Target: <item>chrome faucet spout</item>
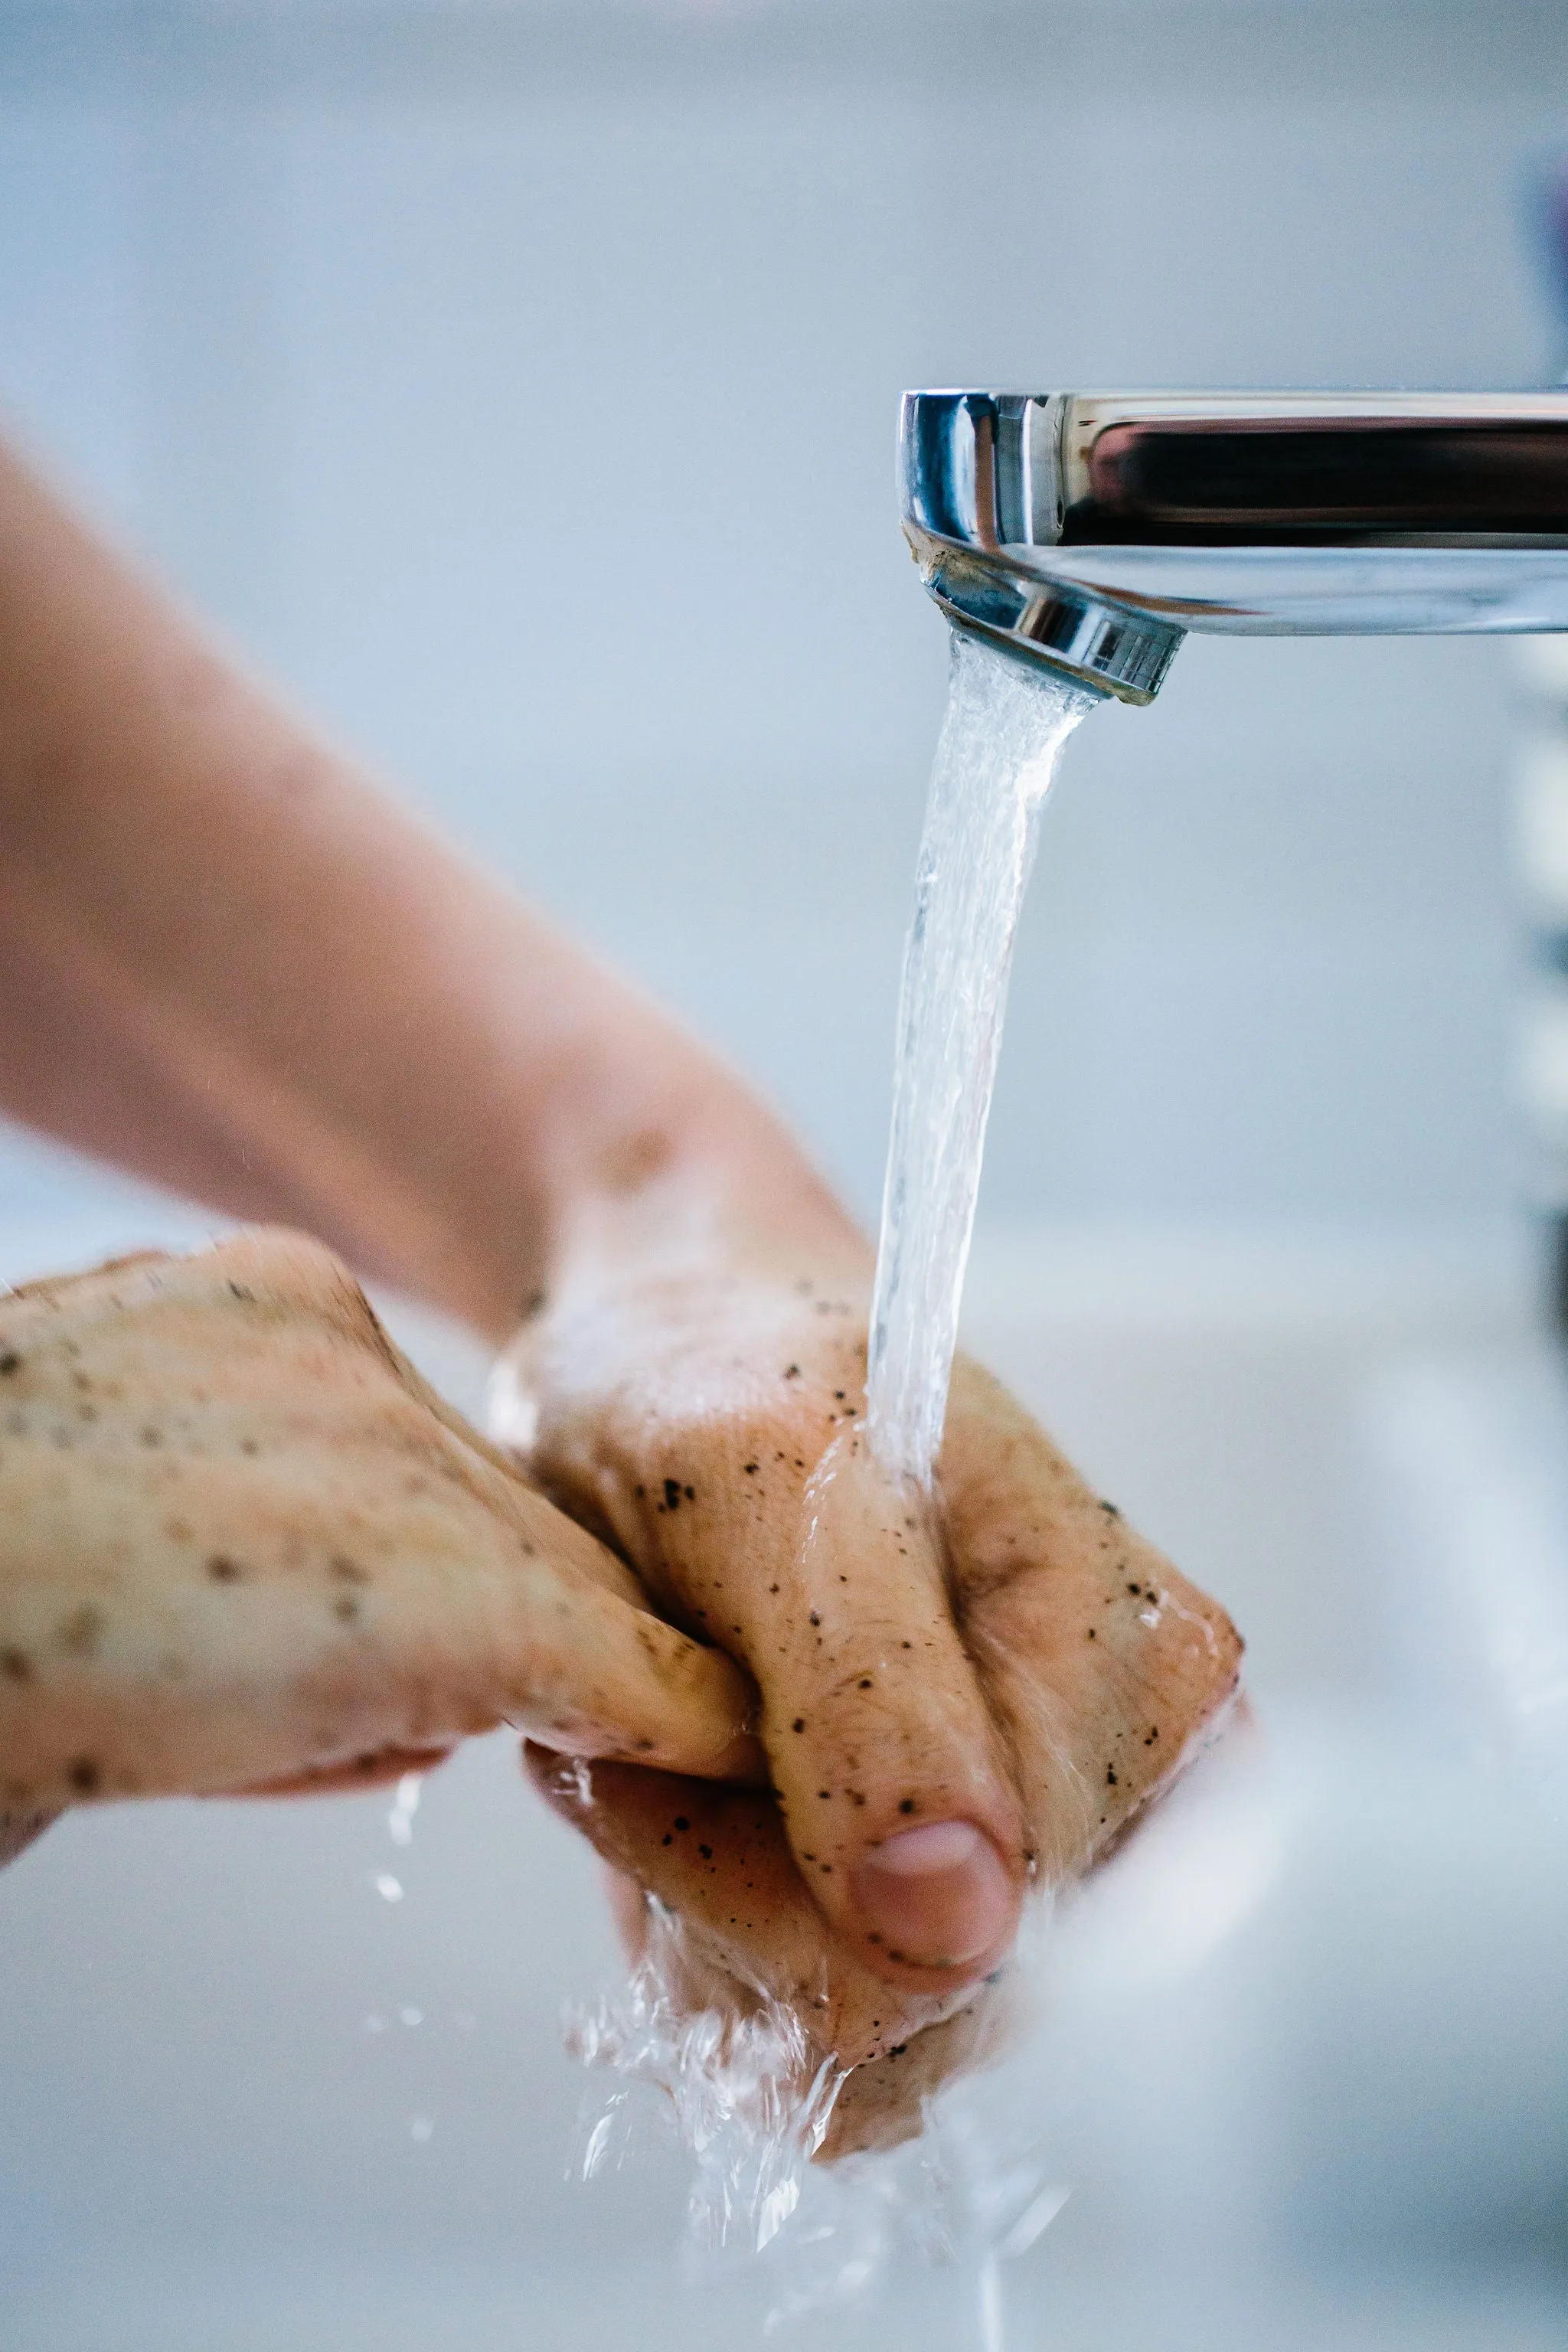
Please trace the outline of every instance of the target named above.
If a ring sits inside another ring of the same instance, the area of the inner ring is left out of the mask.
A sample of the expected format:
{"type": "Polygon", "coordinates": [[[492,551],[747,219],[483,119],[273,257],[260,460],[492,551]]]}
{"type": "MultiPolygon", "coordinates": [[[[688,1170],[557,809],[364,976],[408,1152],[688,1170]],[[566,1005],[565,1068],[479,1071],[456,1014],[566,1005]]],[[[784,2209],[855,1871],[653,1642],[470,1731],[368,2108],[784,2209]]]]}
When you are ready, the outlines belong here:
{"type": "Polygon", "coordinates": [[[1186,632],[1271,636],[1568,630],[1568,392],[1455,394],[1021,394],[924,390],[904,395],[899,451],[902,524],[927,587],[954,624],[1131,703],[1152,701],[1186,632]]]}

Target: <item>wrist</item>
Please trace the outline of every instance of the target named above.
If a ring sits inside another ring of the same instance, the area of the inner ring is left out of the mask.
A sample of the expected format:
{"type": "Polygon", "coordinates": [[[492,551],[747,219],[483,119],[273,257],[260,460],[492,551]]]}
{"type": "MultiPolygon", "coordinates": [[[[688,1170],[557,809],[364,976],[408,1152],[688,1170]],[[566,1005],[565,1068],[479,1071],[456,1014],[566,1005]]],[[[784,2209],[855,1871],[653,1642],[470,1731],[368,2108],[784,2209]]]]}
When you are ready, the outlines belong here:
{"type": "Polygon", "coordinates": [[[654,1166],[651,1153],[634,1183],[584,1185],[568,1202],[547,1270],[516,1321],[496,1369],[491,1401],[493,1433],[530,1454],[545,1423],[555,1433],[547,1453],[569,1425],[597,1456],[612,1425],[618,1433],[609,1448],[624,1465],[640,1460],[642,1416],[684,1423],[751,1410],[761,1367],[795,1368],[784,1403],[792,1412],[811,1399],[864,1386],[864,1334],[875,1255],[867,1239],[786,1134],[744,1097],[725,1123],[689,1131],[681,1149],[654,1166]]]}
{"type": "Polygon", "coordinates": [[[540,1283],[536,1311],[566,1297],[683,1278],[700,1286],[708,1278],[787,1288],[801,1282],[868,1285],[875,1257],[867,1237],[778,1120],[728,1074],[721,1070],[685,1103],[673,1088],[674,1108],[657,1119],[622,1124],[563,1193],[540,1283]]]}

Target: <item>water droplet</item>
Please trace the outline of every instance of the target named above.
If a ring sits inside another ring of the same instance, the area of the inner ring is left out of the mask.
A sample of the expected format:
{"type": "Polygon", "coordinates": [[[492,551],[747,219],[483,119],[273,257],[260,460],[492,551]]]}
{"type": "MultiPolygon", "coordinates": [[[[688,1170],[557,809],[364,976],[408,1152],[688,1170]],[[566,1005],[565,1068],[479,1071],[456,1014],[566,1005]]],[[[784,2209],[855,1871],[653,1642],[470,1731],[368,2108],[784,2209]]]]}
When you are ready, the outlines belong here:
{"type": "Polygon", "coordinates": [[[410,2123],[410,2136],[416,2143],[423,2145],[430,2140],[435,2127],[433,2119],[424,2116],[416,2116],[410,2123]]]}
{"type": "Polygon", "coordinates": [[[395,1903],[403,1900],[405,1890],[400,1881],[388,1873],[380,1873],[374,1875],[373,1883],[378,1894],[388,1903],[395,1903]]]}
{"type": "Polygon", "coordinates": [[[413,1821],[420,1803],[423,1776],[418,1773],[406,1773],[398,1780],[395,1798],[387,1817],[389,1834],[395,1844],[405,1847],[412,1843],[413,1821]]]}

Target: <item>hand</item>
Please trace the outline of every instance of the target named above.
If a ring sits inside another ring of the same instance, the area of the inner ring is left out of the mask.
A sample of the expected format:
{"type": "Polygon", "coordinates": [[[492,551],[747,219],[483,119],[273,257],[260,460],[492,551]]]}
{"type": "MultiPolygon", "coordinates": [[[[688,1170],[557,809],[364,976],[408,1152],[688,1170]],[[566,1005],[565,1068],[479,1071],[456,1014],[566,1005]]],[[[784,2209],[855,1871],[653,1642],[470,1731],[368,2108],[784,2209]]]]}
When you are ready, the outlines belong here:
{"type": "MultiPolygon", "coordinates": [[[[907,2104],[893,2054],[917,2032],[963,2010],[1008,1951],[1026,1881],[1080,1873],[1123,1832],[1235,1686],[1241,1644],[1228,1621],[1085,1485],[1001,1386],[963,1359],[956,1367],[940,1471],[944,1528],[900,1493],[869,1459],[863,1436],[867,1265],[853,1247],[718,1253],[701,1231],[658,1266],[588,1253],[511,1352],[510,1375],[535,1475],[565,1508],[614,1540],[674,1617],[726,1646],[755,1676],[774,1801],[617,1769],[563,1776],[537,1759],[535,1778],[614,1865],[681,1916],[697,1948],[731,1978],[803,2006],[826,2050],[872,2074],[851,2082],[862,2114],[841,2129],[877,2136],[907,2104]]],[[[946,2026],[947,2061],[964,2034],[946,2026]]]]}
{"type": "Polygon", "coordinates": [[[296,1234],[258,1231],[187,1259],[149,1255],[0,1297],[0,1801],[19,1821],[95,1798],[351,1784],[437,1757],[462,1737],[507,1720],[577,1754],[636,1756],[679,1770],[756,1776],[761,1761],[742,1727],[752,1695],[734,1664],[651,1615],[627,1569],[530,1488],[510,1463],[430,1391],[389,1341],[358,1287],[327,1251],[296,1234]]]}

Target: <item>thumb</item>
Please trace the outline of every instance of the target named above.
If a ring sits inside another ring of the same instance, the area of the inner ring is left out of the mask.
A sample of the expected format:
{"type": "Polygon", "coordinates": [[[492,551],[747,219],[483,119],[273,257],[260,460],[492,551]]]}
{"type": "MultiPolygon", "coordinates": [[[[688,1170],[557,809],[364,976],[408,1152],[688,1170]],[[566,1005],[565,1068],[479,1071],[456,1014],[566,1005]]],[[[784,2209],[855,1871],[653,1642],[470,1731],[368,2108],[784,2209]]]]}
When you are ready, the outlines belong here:
{"type": "Polygon", "coordinates": [[[802,1486],[779,1574],[755,1593],[744,1651],[764,1691],[760,1729],[799,1867],[826,1916],[874,1970],[909,1985],[967,1981],[992,1969],[1012,1941],[1027,1866],[1023,1831],[998,1739],[949,1609],[939,1529],[930,1512],[871,1460],[861,1432],[837,1440],[802,1486]]]}
{"type": "Polygon", "coordinates": [[[930,1990],[988,1974],[1011,1941],[1030,1860],[1004,1752],[952,1614],[937,1526],[870,1458],[863,1429],[864,1342],[794,1323],[778,1331],[745,1331],[742,1362],[713,1365],[706,1350],[626,1403],[589,1395],[579,1411],[558,1386],[544,1414],[535,1464],[583,1517],[608,1526],[654,1590],[746,1664],[761,1691],[758,1727],[798,1867],[826,1918],[885,1979],[930,1990]]]}

